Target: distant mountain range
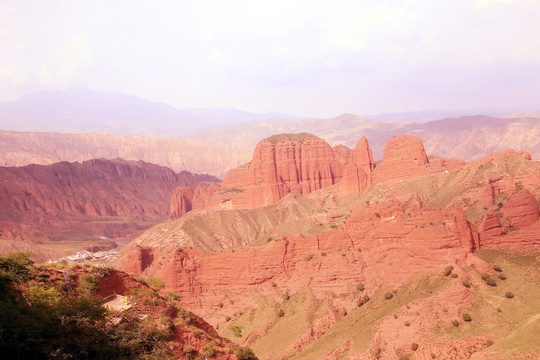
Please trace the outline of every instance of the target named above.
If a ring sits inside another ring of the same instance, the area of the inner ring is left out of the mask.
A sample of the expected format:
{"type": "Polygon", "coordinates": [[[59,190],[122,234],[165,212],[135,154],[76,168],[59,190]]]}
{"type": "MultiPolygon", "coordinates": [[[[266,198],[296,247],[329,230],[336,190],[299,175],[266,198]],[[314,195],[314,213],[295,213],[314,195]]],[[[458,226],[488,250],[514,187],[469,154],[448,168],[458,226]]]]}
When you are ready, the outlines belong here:
{"type": "Polygon", "coordinates": [[[135,96],[114,92],[99,92],[81,88],[70,88],[64,91],[49,90],[30,93],[13,102],[0,103],[0,129],[6,130],[75,133],[106,133],[116,135],[163,136],[178,137],[197,131],[240,123],[263,121],[280,118],[293,118],[292,116],[275,113],[258,114],[238,110],[231,108],[204,108],[178,109],[166,104],[148,101],[135,96]]]}
{"type": "Polygon", "coordinates": [[[141,160],[169,167],[176,171],[186,170],[223,177],[228,170],[248,161],[257,142],[274,134],[307,132],[319,136],[333,146],[341,144],[353,148],[362,136],[367,137],[376,160],[382,158],[384,145],[390,137],[405,134],[416,135],[422,139],[427,152],[449,158],[459,158],[467,161],[477,159],[491,152],[512,149],[529,151],[534,159],[540,158],[540,112],[510,113],[494,116],[495,111],[485,110],[493,115],[461,116],[462,111],[431,110],[404,113],[384,114],[362,117],[351,114],[344,114],[330,119],[298,118],[277,113],[257,114],[226,108],[188,109],[180,110],[165,104],[150,102],[133,96],[112,92],[97,92],[80,88],[72,88],[65,91],[45,91],[29,94],[14,102],[0,104],[0,129],[18,131],[0,131],[0,166],[21,166],[29,164],[49,164],[59,161],[81,161],[94,158],[141,160]]]}

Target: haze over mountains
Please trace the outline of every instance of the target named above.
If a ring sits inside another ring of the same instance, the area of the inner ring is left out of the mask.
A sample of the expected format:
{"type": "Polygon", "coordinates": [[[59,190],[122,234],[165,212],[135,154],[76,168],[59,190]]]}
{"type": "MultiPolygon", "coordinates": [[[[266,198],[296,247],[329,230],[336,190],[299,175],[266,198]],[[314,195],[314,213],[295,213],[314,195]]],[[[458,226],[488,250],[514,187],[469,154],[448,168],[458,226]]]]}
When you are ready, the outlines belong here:
{"type": "Polygon", "coordinates": [[[277,113],[257,114],[229,108],[178,109],[166,104],[148,101],[138,97],[117,92],[100,92],[78,87],[73,87],[64,91],[48,90],[30,93],[23,96],[16,101],[0,104],[0,128],[7,130],[73,133],[107,133],[117,135],[136,135],[177,137],[196,131],[250,121],[263,121],[278,118],[293,117],[277,113]]]}
{"type": "Polygon", "coordinates": [[[14,102],[0,104],[0,130],[30,130],[34,133],[0,131],[0,166],[21,166],[29,164],[49,164],[60,161],[82,161],[94,158],[123,158],[129,160],[141,160],[169,167],[176,171],[186,170],[196,173],[206,173],[221,177],[230,169],[247,162],[254,147],[260,140],[278,133],[308,132],[324,139],[333,147],[339,144],[354,147],[358,138],[365,136],[369,138],[375,160],[381,159],[384,145],[391,136],[409,134],[420,137],[424,142],[427,151],[444,157],[471,160],[479,158],[491,152],[513,148],[529,151],[534,159],[540,156],[540,121],[536,112],[508,114],[501,118],[480,115],[448,118],[425,122],[425,120],[464,112],[442,111],[424,111],[363,117],[351,114],[345,114],[330,119],[296,118],[276,113],[256,114],[227,108],[187,109],[180,110],[165,104],[151,102],[129,95],[112,92],[102,93],[80,88],[72,88],[65,91],[44,91],[29,94],[14,102]],[[404,121],[417,119],[421,122],[409,123],[404,121]]]}

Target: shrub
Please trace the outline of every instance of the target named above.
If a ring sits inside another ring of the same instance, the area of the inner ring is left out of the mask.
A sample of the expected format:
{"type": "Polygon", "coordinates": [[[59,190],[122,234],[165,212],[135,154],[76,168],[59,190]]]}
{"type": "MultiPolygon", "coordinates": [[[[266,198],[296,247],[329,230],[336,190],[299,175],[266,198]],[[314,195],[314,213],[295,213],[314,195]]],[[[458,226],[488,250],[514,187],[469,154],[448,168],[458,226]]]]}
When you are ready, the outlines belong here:
{"type": "Polygon", "coordinates": [[[431,358],[434,359],[436,358],[436,354],[435,353],[431,353],[431,358]]]}
{"type": "Polygon", "coordinates": [[[152,277],[145,279],[146,284],[152,287],[157,289],[161,289],[165,287],[165,286],[161,280],[155,277],[152,277]]]}
{"type": "Polygon", "coordinates": [[[364,291],[365,288],[363,283],[359,283],[358,285],[357,283],[357,290],[360,291],[364,291]]]}
{"type": "Polygon", "coordinates": [[[240,348],[236,354],[235,354],[238,360],[258,360],[253,351],[249,348],[240,348]]]}
{"type": "Polygon", "coordinates": [[[210,358],[215,356],[216,352],[213,344],[208,344],[202,347],[202,353],[203,353],[205,357],[210,357],[210,358]]]}
{"type": "Polygon", "coordinates": [[[458,327],[459,325],[459,321],[457,320],[453,320],[452,323],[453,326],[458,327]]]}
{"type": "Polygon", "coordinates": [[[514,298],[514,294],[511,292],[506,292],[505,296],[507,297],[505,298],[514,298]]]}
{"type": "Polygon", "coordinates": [[[237,325],[233,325],[228,328],[233,332],[233,334],[237,337],[242,337],[242,326],[237,325]]]}
{"type": "Polygon", "coordinates": [[[290,299],[290,297],[289,290],[287,290],[285,294],[284,293],[283,298],[285,301],[290,299]]]}
{"type": "Polygon", "coordinates": [[[498,265],[493,265],[492,267],[494,271],[501,272],[502,272],[502,268],[498,265]]]}
{"type": "Polygon", "coordinates": [[[463,320],[467,322],[471,322],[472,320],[472,318],[470,314],[466,313],[464,313],[463,316],[463,320]]]}
{"type": "Polygon", "coordinates": [[[230,316],[226,316],[225,319],[226,322],[228,322],[232,319],[231,318],[230,316]]]}
{"type": "Polygon", "coordinates": [[[470,288],[471,286],[470,282],[467,278],[465,281],[464,279],[462,283],[466,288],[470,288]]]}
{"type": "Polygon", "coordinates": [[[359,307],[366,303],[370,300],[370,298],[367,294],[365,295],[358,300],[358,305],[359,307]]]}
{"type": "Polygon", "coordinates": [[[416,351],[418,349],[419,345],[416,343],[412,343],[411,345],[411,349],[414,351],[416,351]]]}
{"type": "Polygon", "coordinates": [[[448,276],[452,273],[453,267],[451,266],[447,266],[445,269],[444,275],[447,276],[448,276]]]}
{"type": "Polygon", "coordinates": [[[501,273],[499,275],[498,273],[498,278],[501,280],[506,280],[507,278],[505,274],[501,273]]]}
{"type": "Polygon", "coordinates": [[[325,256],[328,254],[324,251],[321,251],[320,255],[324,257],[325,256]]]}
{"type": "Polygon", "coordinates": [[[307,261],[309,261],[313,259],[314,257],[314,255],[312,254],[308,255],[307,255],[305,259],[307,261]]]}
{"type": "Polygon", "coordinates": [[[410,322],[407,321],[403,324],[408,327],[411,325],[410,322]]]}
{"type": "Polygon", "coordinates": [[[278,312],[278,317],[283,317],[285,314],[283,310],[284,309],[280,309],[278,312]]]}
{"type": "Polygon", "coordinates": [[[218,305],[219,308],[223,308],[224,304],[221,302],[219,302],[218,305]]]}
{"type": "Polygon", "coordinates": [[[189,359],[195,359],[196,355],[197,357],[197,352],[195,348],[192,346],[188,344],[183,347],[183,354],[189,359]]]}
{"type": "Polygon", "coordinates": [[[332,224],[331,223],[330,228],[334,229],[338,226],[336,224],[332,224]]]}
{"type": "Polygon", "coordinates": [[[492,277],[488,277],[485,281],[487,285],[495,287],[496,286],[497,286],[496,282],[492,277]]]}
{"type": "Polygon", "coordinates": [[[486,281],[489,277],[490,279],[490,275],[486,273],[482,273],[481,276],[482,280],[486,281]]]}
{"type": "Polygon", "coordinates": [[[451,276],[453,278],[457,278],[458,276],[458,274],[456,273],[452,273],[451,276]]]}
{"type": "Polygon", "coordinates": [[[85,274],[80,276],[79,280],[78,291],[85,294],[89,294],[93,292],[98,289],[98,280],[93,276],[89,274],[85,274]]]}
{"type": "Polygon", "coordinates": [[[168,293],[167,291],[167,298],[171,301],[179,300],[180,298],[181,297],[177,294],[173,292],[169,291],[168,293]]]}
{"type": "Polygon", "coordinates": [[[389,300],[393,298],[393,294],[391,292],[387,292],[387,294],[386,292],[384,296],[385,298],[385,299],[389,300]]]}

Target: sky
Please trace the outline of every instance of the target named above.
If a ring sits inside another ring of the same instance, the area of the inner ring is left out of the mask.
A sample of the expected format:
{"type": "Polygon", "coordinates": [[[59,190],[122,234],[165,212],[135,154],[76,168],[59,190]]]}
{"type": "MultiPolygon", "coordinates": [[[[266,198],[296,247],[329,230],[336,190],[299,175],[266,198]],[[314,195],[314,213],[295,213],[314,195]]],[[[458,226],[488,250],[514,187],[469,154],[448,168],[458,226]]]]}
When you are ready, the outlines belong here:
{"type": "Polygon", "coordinates": [[[78,86],[100,91],[117,91],[182,108],[225,106],[253,112],[275,111],[298,116],[328,117],[351,112],[360,115],[428,109],[448,109],[453,110],[487,108],[506,109],[540,105],[540,0],[358,0],[354,1],[280,0],[265,1],[107,0],[0,0],[0,101],[12,101],[29,92],[78,86]]]}

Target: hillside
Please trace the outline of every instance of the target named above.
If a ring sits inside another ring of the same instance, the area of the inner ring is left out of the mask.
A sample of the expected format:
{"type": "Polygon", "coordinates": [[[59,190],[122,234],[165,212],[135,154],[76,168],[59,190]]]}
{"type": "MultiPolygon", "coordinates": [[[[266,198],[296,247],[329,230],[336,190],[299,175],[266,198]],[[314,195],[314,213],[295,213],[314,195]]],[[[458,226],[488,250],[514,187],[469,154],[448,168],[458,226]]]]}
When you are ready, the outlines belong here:
{"type": "MultiPolygon", "coordinates": [[[[511,151],[496,153],[466,164],[427,155],[419,138],[400,135],[387,142],[382,162],[370,165],[367,141],[361,140],[344,165],[355,170],[358,187],[344,186],[343,179],[301,194],[291,192],[269,203],[251,208],[196,210],[172,221],[155,226],[126,247],[114,266],[133,274],[160,278],[168,289],[180,294],[182,305],[207,319],[224,336],[251,347],[260,359],[430,359],[497,358],[520,359],[539,355],[537,320],[539,307],[537,291],[540,277],[536,264],[540,255],[539,231],[540,165],[525,152],[511,151]]],[[[292,161],[299,157],[257,156],[263,167],[279,169],[281,162],[297,165],[298,175],[304,162],[292,161]]],[[[264,179],[259,189],[263,195],[273,191],[264,181],[279,179],[289,187],[291,179],[272,176],[264,179]]],[[[296,141],[294,137],[282,135],[274,148],[285,149],[296,141]]],[[[321,145],[318,140],[312,144],[312,152],[331,160],[333,154],[320,151],[321,145]]],[[[235,195],[249,194],[238,187],[235,195]]],[[[261,141],[263,149],[274,142],[261,141]]],[[[306,179],[298,177],[295,182],[300,184],[306,179]]]]}
{"type": "MultiPolygon", "coordinates": [[[[251,351],[220,337],[214,328],[199,317],[179,306],[176,295],[170,292],[166,297],[158,296],[158,289],[149,286],[144,279],[137,280],[126,274],[98,264],[86,263],[67,266],[62,263],[35,266],[21,253],[10,253],[0,259],[0,303],[2,310],[0,314],[0,355],[4,359],[45,359],[58,358],[83,359],[190,359],[209,358],[225,360],[256,360],[251,351]]],[[[148,279],[148,283],[161,286],[156,279],[148,279]]]]}
{"type": "Polygon", "coordinates": [[[477,159],[495,151],[503,151],[507,149],[518,149],[530,152],[534,159],[540,158],[540,121],[534,117],[504,118],[504,119],[480,115],[434,120],[423,123],[396,123],[371,120],[348,114],[329,119],[302,119],[282,121],[278,120],[231,126],[223,129],[214,130],[192,135],[191,138],[203,141],[211,139],[213,143],[232,148],[252,149],[260,140],[277,133],[308,132],[323,138],[332,146],[342,144],[352,148],[362,136],[366,136],[369,140],[375,159],[382,159],[384,145],[392,136],[409,134],[420,137],[429,153],[449,158],[456,158],[468,161],[477,159]]]}
{"type": "Polygon", "coordinates": [[[0,167],[0,250],[5,251],[19,244],[24,250],[26,241],[31,244],[40,243],[46,253],[42,254],[33,249],[37,256],[49,254],[54,250],[58,253],[83,249],[90,245],[112,246],[108,238],[127,238],[166,218],[169,213],[169,200],[173,190],[179,186],[195,187],[200,181],[218,181],[214,177],[206,175],[194,175],[188,172],[175,173],[168,168],[140,161],[136,162],[119,159],[112,160],[98,159],[77,163],[62,162],[51,165],[31,165],[23,167],[0,167]]]}
{"type": "Polygon", "coordinates": [[[32,164],[40,164],[45,165],[63,161],[75,162],[98,158],[114,159],[119,158],[136,161],[140,160],[155,164],[169,167],[177,172],[185,170],[195,173],[211,174],[222,178],[226,171],[248,161],[251,152],[246,150],[231,149],[208,143],[180,139],[131,136],[116,136],[105,134],[69,134],[4,131],[0,130],[0,166],[22,166],[32,164]]]}

